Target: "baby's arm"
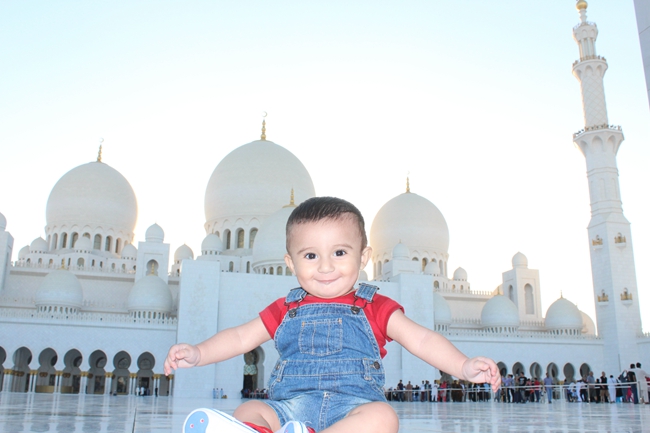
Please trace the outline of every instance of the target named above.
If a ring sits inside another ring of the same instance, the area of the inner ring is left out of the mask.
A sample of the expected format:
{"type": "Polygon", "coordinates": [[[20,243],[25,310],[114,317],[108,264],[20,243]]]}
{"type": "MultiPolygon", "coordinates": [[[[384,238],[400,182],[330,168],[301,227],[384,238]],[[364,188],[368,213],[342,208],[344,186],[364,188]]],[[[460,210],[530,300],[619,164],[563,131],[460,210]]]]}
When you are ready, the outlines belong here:
{"type": "Polygon", "coordinates": [[[208,339],[196,345],[182,343],[172,346],[169,351],[164,363],[164,371],[166,375],[170,374],[172,369],[185,368],[204,365],[219,362],[249,352],[270,339],[268,332],[259,317],[248,323],[221,331],[208,339]]]}
{"type": "Polygon", "coordinates": [[[499,388],[500,377],[497,367],[493,360],[483,357],[469,358],[461,352],[447,339],[443,336],[414,322],[405,316],[401,310],[396,310],[389,319],[387,327],[388,336],[399,343],[411,353],[438,369],[461,379],[481,383],[486,382],[490,384],[495,391],[499,388]]]}

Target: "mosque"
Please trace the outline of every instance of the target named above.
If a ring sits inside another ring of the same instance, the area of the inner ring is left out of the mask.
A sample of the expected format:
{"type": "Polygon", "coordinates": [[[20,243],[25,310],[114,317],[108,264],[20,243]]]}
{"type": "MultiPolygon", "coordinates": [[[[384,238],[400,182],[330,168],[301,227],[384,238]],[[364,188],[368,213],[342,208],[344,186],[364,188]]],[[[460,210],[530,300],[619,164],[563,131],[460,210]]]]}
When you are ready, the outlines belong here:
{"type": "MultiPolygon", "coordinates": [[[[17,259],[12,262],[14,245],[5,217],[0,213],[0,317],[3,332],[0,341],[0,390],[31,393],[133,394],[140,387],[162,395],[210,396],[214,388],[223,388],[225,394],[237,396],[243,388],[263,388],[278,357],[271,340],[247,354],[218,364],[162,375],[162,364],[169,347],[178,341],[198,343],[218,331],[248,321],[267,305],[298,284],[285,264],[285,223],[295,205],[316,194],[309,172],[294,154],[266,138],[265,122],[260,139],[233,149],[216,167],[205,189],[205,237],[197,253],[184,244],[174,249],[173,257],[162,227],[152,224],[140,240],[133,233],[138,213],[136,194],[121,172],[102,161],[101,146],[97,160],[72,168],[53,186],[47,202],[45,233],[17,251],[17,259]]],[[[608,123],[603,84],[607,63],[595,50],[597,26],[586,20],[586,1],[576,3],[581,18],[573,33],[581,54],[572,69],[582,89],[585,125],[573,138],[586,160],[592,216],[588,229],[597,323],[562,296],[542,312],[540,271],[529,268],[525,254],[513,251],[512,268],[504,271],[495,291],[475,291],[464,268],[448,271],[449,230],[444,216],[432,202],[406,187],[404,193],[388,199],[371,221],[369,236],[372,253],[373,279],[361,270],[359,280],[369,282],[403,305],[410,318],[446,336],[466,354],[492,356],[504,373],[524,372],[527,376],[542,377],[547,373],[559,381],[585,375],[589,370],[618,373],[629,363],[650,358],[650,339],[642,334],[630,225],[622,213],[615,156],[624,136],[620,127],[608,123]]],[[[434,380],[446,375],[409,354],[396,343],[388,343],[385,364],[387,387],[403,381],[434,380]]]]}

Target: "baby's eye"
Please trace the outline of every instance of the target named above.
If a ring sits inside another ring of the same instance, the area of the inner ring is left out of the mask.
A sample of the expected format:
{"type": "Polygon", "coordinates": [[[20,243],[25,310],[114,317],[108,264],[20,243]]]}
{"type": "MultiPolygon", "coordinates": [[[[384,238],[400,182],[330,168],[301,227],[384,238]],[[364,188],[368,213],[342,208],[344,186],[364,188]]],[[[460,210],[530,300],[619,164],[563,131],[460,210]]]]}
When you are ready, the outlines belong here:
{"type": "Polygon", "coordinates": [[[342,250],[338,250],[335,252],[335,256],[340,257],[340,256],[344,256],[346,253],[346,251],[342,250]]]}
{"type": "Polygon", "coordinates": [[[309,260],[313,260],[317,258],[315,257],[317,257],[315,253],[308,253],[304,256],[309,260]]]}

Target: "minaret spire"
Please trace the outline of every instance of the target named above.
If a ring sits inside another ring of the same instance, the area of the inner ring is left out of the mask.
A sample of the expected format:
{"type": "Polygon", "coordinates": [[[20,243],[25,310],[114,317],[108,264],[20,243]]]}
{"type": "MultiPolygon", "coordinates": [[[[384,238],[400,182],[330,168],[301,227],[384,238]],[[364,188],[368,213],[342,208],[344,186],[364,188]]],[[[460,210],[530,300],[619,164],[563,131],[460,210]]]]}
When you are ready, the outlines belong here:
{"type": "Polygon", "coordinates": [[[606,59],[596,54],[595,44],[598,33],[597,25],[586,20],[587,1],[581,0],[576,3],[581,22],[573,28],[573,34],[579,48],[580,59],[573,63],[573,74],[580,81],[584,116],[584,129],[574,134],[573,141],[585,157],[590,197],[591,217],[588,229],[592,276],[597,320],[598,334],[604,341],[604,371],[621,371],[625,365],[640,357],[636,339],[642,331],[630,226],[623,213],[618,176],[616,154],[624,138],[620,126],[609,125],[603,82],[603,78],[608,66],[606,59]]]}

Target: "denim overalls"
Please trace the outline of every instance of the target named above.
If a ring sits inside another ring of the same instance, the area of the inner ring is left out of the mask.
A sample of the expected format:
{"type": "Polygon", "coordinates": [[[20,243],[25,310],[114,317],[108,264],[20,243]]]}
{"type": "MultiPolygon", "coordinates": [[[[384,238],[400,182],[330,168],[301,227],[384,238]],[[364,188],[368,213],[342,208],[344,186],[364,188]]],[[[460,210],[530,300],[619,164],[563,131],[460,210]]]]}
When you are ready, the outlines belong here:
{"type": "Polygon", "coordinates": [[[308,293],[301,288],[292,289],[284,301],[289,310],[275,333],[275,344],[280,356],[271,375],[268,390],[270,400],[265,400],[275,411],[282,425],[291,420],[301,421],[318,431],[326,428],[345,417],[350,411],[360,405],[374,401],[386,401],[383,390],[385,375],[377,342],[363,309],[372,299],[378,287],[360,283],[353,305],[334,303],[320,303],[299,305],[308,293]]]}

